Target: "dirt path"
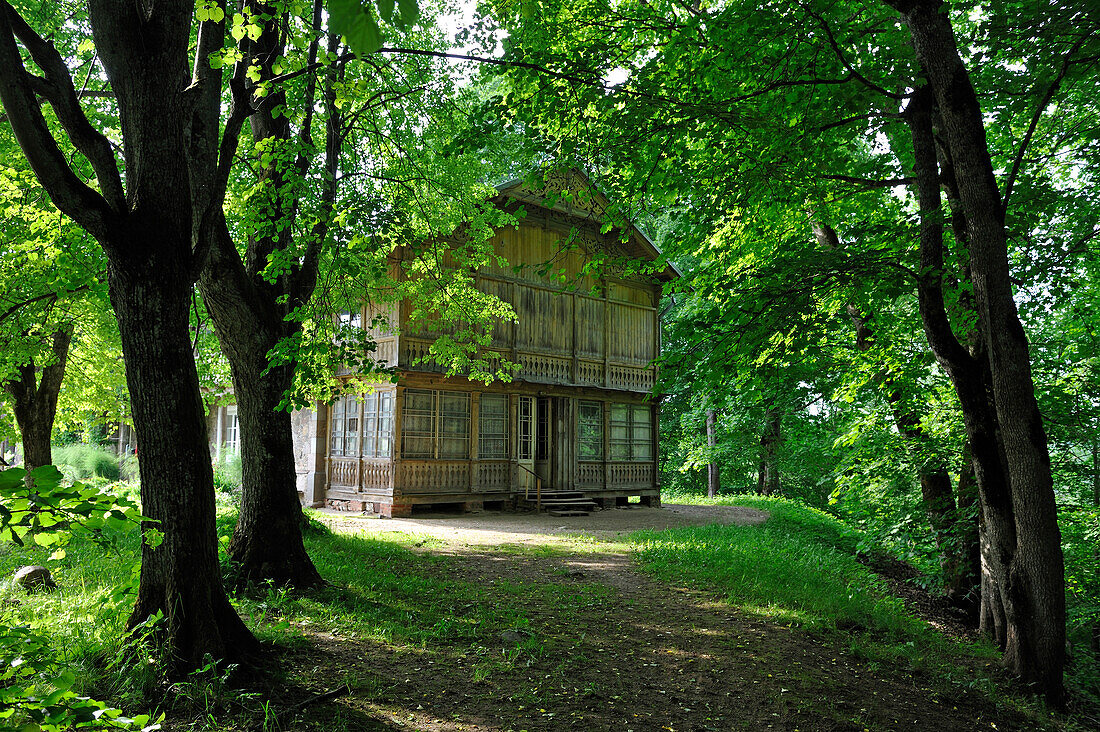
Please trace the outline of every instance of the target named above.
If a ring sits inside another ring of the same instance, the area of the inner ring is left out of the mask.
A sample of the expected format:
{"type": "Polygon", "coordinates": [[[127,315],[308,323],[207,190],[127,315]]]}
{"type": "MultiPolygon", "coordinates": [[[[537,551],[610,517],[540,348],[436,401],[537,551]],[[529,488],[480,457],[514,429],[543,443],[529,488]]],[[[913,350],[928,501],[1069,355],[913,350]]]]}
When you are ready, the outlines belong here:
{"type": "Polygon", "coordinates": [[[386,519],[330,510],[318,511],[324,521],[337,530],[365,532],[371,534],[395,532],[435,537],[450,545],[542,544],[558,542],[582,535],[602,540],[613,540],[642,529],[662,530],[675,527],[716,523],[729,524],[761,524],[767,519],[767,513],[758,509],[736,506],[667,505],[659,510],[634,505],[630,507],[598,511],[586,516],[562,518],[540,513],[519,513],[485,512],[473,514],[424,514],[414,519],[386,519]]]}
{"type": "Polygon", "coordinates": [[[883,666],[861,658],[842,637],[811,634],[745,613],[700,592],[659,583],[633,569],[626,553],[586,549],[583,553],[545,556],[493,546],[558,541],[567,533],[610,538],[638,528],[721,521],[762,522],[767,516],[751,509],[714,510],[703,506],[604,512],[588,519],[589,529],[574,519],[500,515],[391,521],[332,518],[342,530],[369,524],[371,531],[398,531],[435,536],[447,543],[429,550],[448,554],[430,570],[442,579],[471,583],[523,617],[522,631],[487,630],[472,643],[411,648],[313,633],[283,660],[303,685],[286,693],[285,704],[349,679],[353,692],[339,699],[309,707],[285,729],[320,730],[407,730],[503,732],[575,730],[638,732],[695,732],[737,730],[933,730],[937,732],[1032,729],[1025,720],[961,689],[943,697],[940,685],[921,673],[883,666]]]}

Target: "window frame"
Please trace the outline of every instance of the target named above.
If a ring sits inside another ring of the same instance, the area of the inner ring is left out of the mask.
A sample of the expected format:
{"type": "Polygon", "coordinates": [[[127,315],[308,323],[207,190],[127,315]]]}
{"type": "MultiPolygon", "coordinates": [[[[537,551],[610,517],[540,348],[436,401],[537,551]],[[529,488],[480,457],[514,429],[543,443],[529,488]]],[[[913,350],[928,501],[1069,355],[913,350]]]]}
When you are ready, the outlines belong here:
{"type": "Polygon", "coordinates": [[[653,442],[654,428],[653,412],[650,404],[626,403],[619,402],[610,404],[610,460],[616,462],[652,462],[654,458],[653,442]]]}
{"type": "Polygon", "coordinates": [[[478,447],[477,451],[478,459],[491,460],[503,460],[508,458],[508,394],[482,393],[479,398],[478,441],[478,447]],[[485,410],[486,403],[494,403],[499,402],[502,406],[501,411],[490,414],[485,410]],[[502,449],[486,455],[485,445],[490,442],[499,443],[502,449]],[[494,427],[493,431],[487,431],[486,426],[491,421],[494,427]],[[499,432],[494,428],[499,425],[499,432]]]}
{"type": "Polygon", "coordinates": [[[471,426],[471,392],[406,388],[403,393],[402,414],[401,457],[415,460],[468,460],[470,452],[471,426]],[[409,407],[409,396],[430,398],[429,409],[409,407]],[[410,450],[410,440],[422,441],[431,446],[428,450],[410,450]],[[408,426],[419,418],[428,428],[410,431],[408,426]],[[452,409],[455,404],[462,404],[464,409],[452,409]],[[452,443],[458,447],[457,451],[449,448],[452,443]]]}
{"type": "Polygon", "coordinates": [[[600,462],[604,460],[605,456],[604,425],[604,402],[596,400],[578,400],[577,447],[578,462],[600,462]],[[594,417],[588,417],[587,424],[584,412],[586,407],[596,407],[596,413],[594,417]],[[589,447],[595,446],[595,457],[585,456],[585,447],[587,441],[589,447]],[[586,440],[585,428],[594,426],[594,442],[591,437],[586,440]]]}

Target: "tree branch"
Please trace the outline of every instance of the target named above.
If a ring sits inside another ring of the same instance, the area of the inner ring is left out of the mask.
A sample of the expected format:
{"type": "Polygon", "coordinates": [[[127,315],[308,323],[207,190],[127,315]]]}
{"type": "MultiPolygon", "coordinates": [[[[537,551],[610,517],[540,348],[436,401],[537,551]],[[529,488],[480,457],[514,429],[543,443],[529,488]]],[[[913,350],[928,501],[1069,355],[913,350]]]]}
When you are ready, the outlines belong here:
{"type": "Polygon", "coordinates": [[[91,125],[81,106],[71,75],[65,62],[53,44],[40,37],[6,1],[2,0],[0,9],[7,17],[11,30],[31,55],[32,60],[45,74],[44,84],[39,85],[39,93],[48,100],[75,148],[89,160],[96,175],[101,193],[114,211],[120,213],[126,209],[125,196],[117,163],[109,140],[91,125]]]}
{"type": "Polygon", "coordinates": [[[15,304],[2,313],[0,313],[0,323],[13,315],[19,310],[32,304],[45,300],[50,300],[55,301],[63,294],[76,294],[90,289],[90,285],[82,285],[82,286],[61,292],[50,292],[26,299],[15,304]]]}
{"type": "Polygon", "coordinates": [[[1065,54],[1059,70],[1033,114],[1006,181],[1004,195],[1002,203],[1003,211],[1007,213],[1009,199],[1025,156],[1042,115],[1050,104],[1058,90],[1071,64],[1073,56],[1092,35],[1091,31],[1079,39],[1065,54]]]}
{"type": "Polygon", "coordinates": [[[836,175],[830,174],[819,176],[824,179],[832,180],[859,185],[869,188],[879,188],[912,185],[916,180],[911,177],[906,177],[887,179],[872,179],[842,175],[836,175]]]}

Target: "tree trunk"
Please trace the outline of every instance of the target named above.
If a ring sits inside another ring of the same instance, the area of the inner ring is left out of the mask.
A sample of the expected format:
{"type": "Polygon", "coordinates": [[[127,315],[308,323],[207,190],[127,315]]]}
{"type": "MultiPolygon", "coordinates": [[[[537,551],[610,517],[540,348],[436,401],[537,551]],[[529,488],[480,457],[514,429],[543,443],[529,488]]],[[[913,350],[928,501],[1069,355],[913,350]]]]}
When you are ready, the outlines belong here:
{"type": "Polygon", "coordinates": [[[714,409],[708,409],[706,415],[706,433],[708,449],[710,454],[710,459],[707,466],[708,488],[708,498],[715,498],[720,490],[720,476],[719,465],[715,457],[716,443],[716,414],[714,409]]]}
{"type": "Polygon", "coordinates": [[[958,562],[955,567],[955,573],[948,576],[947,587],[948,597],[952,604],[967,611],[968,619],[977,625],[980,617],[981,593],[981,561],[979,531],[980,523],[979,497],[969,445],[967,442],[957,484],[957,498],[956,521],[951,533],[958,562]]]}
{"type": "MultiPolygon", "coordinates": [[[[1093,508],[1100,508],[1100,440],[1094,431],[1092,435],[1092,502],[1093,508]]],[[[1100,620],[1093,621],[1091,636],[1091,648],[1094,653],[1100,654],[1100,620]]],[[[1094,548],[1094,556],[1100,560],[1100,544],[1094,548]]]]}
{"type": "MultiPolygon", "coordinates": [[[[301,325],[291,314],[308,303],[316,283],[319,252],[329,229],[325,214],[295,243],[292,233],[298,212],[296,203],[277,198],[289,172],[271,163],[260,163],[257,168],[276,194],[269,204],[269,230],[279,233],[251,238],[243,260],[220,214],[211,230],[210,253],[199,283],[222,349],[230,362],[241,430],[242,490],[240,513],[228,551],[240,585],[265,581],[304,589],[324,583],[305,550],[301,529],[304,520],[297,492],[291,417],[279,407],[294,380],[296,361],[270,367],[268,355],[281,340],[300,335],[301,325]],[[264,271],[271,255],[297,245],[306,252],[289,270],[270,282],[264,271]]],[[[323,101],[327,115],[324,178],[319,196],[323,209],[334,204],[342,130],[334,101],[338,72],[331,66],[326,70],[323,101]]],[[[286,105],[286,92],[280,88],[273,92],[271,104],[254,112],[249,119],[253,140],[286,145],[294,136],[287,114],[273,114],[271,110],[286,105]]],[[[275,75],[271,67],[283,53],[284,36],[277,16],[266,21],[255,49],[265,79],[275,75]]],[[[310,150],[316,77],[309,77],[299,139],[303,150],[310,150]]],[[[322,28],[323,4],[315,0],[313,18],[315,39],[310,48],[310,66],[316,60],[322,28]]],[[[300,152],[292,175],[304,173],[313,161],[307,152],[300,152]]],[[[335,57],[339,36],[329,33],[328,51],[335,57]]]]}
{"type": "Polygon", "coordinates": [[[776,460],[781,439],[782,412],[775,405],[770,405],[766,411],[764,428],[760,442],[761,446],[761,457],[757,490],[760,495],[778,495],[780,486],[780,477],[776,460]]]}
{"type": "MultiPolygon", "coordinates": [[[[193,235],[194,222],[206,213],[195,202],[202,170],[190,153],[196,130],[191,124],[202,95],[191,86],[188,52],[195,5],[188,0],[161,0],[155,3],[119,3],[112,0],[88,0],[88,15],[97,53],[116,100],[126,175],[124,186],[112,142],[83,113],[66,61],[6,3],[0,3],[0,95],[13,131],[34,172],[55,205],[96,238],[107,254],[109,295],[118,320],[140,459],[142,510],[162,539],[158,547],[143,543],[141,577],[130,627],[160,611],[165,619],[158,629],[177,671],[202,665],[204,658],[240,659],[256,649],[255,640],[231,607],[222,588],[215,527],[213,483],[203,410],[189,334],[188,310],[194,282],[204,257],[193,235]],[[69,165],[41,111],[41,98],[47,99],[70,140],[95,172],[96,188],[88,187],[69,165]],[[16,38],[45,75],[34,82],[28,74],[16,38]]],[[[217,115],[218,93],[206,95],[217,115]]],[[[210,69],[205,56],[201,68],[210,69]]]]}
{"type": "MultiPolygon", "coordinates": [[[[161,225],[143,229],[129,226],[132,238],[115,245],[150,252],[140,263],[121,263],[111,256],[108,270],[111,301],[119,323],[139,456],[143,514],[151,520],[148,527],[164,534],[160,546],[142,545],[142,569],[137,602],[130,620],[131,628],[157,612],[164,614],[165,631],[175,664],[180,671],[201,665],[206,655],[219,659],[241,659],[255,649],[254,639],[225,597],[217,550],[214,494],[205,418],[189,335],[190,284],[178,275],[184,265],[171,251],[158,251],[152,242],[163,241],[168,233],[161,225]]],[[[176,236],[190,240],[186,218],[176,236]]]]}
{"type": "MultiPolygon", "coordinates": [[[[1065,643],[1064,571],[1047,442],[1035,396],[1026,336],[1018,317],[1010,281],[1003,208],[988,149],[980,105],[963,62],[942,0],[888,0],[903,16],[942,120],[942,137],[952,160],[954,180],[967,221],[972,275],[985,341],[1001,451],[1010,481],[1004,484],[1010,490],[990,494],[978,477],[991,542],[992,560],[1003,565],[1003,572],[994,568],[994,579],[1001,582],[1006,626],[1004,664],[1024,681],[1035,685],[1053,705],[1062,704],[1065,643]]],[[[931,170],[925,170],[921,194],[922,226],[942,226],[937,181],[934,192],[931,176],[938,177],[933,156],[931,170]]]]}
{"type": "Polygon", "coordinates": [[[199,283],[224,353],[230,361],[240,424],[242,471],[242,492],[239,516],[228,551],[240,585],[270,580],[278,584],[306,588],[323,582],[304,548],[301,527],[304,522],[297,491],[291,419],[291,415],[278,407],[293,380],[293,365],[269,368],[268,354],[288,329],[275,310],[275,302],[247,301],[244,294],[255,291],[249,286],[231,284],[234,279],[245,276],[239,258],[227,257],[225,251],[215,245],[199,283]]]}
{"type": "Polygon", "coordinates": [[[3,389],[11,397],[13,410],[20,433],[23,461],[23,466],[28,474],[35,468],[52,464],[51,439],[59,392],[63,381],[73,330],[71,324],[56,329],[51,340],[52,361],[41,369],[40,380],[34,362],[21,365],[17,378],[2,382],[3,389]]]}

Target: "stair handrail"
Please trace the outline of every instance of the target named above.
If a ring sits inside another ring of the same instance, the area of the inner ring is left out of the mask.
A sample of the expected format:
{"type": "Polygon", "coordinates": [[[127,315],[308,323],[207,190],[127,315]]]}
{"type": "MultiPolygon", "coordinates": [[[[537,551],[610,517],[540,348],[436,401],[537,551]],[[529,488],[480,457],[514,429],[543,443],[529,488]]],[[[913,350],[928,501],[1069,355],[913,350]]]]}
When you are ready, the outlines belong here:
{"type": "MultiPolygon", "coordinates": [[[[538,474],[521,464],[517,463],[517,466],[532,475],[536,480],[536,512],[541,511],[541,478],[538,474]]],[[[529,500],[529,484],[525,488],[525,500],[529,500]]]]}

